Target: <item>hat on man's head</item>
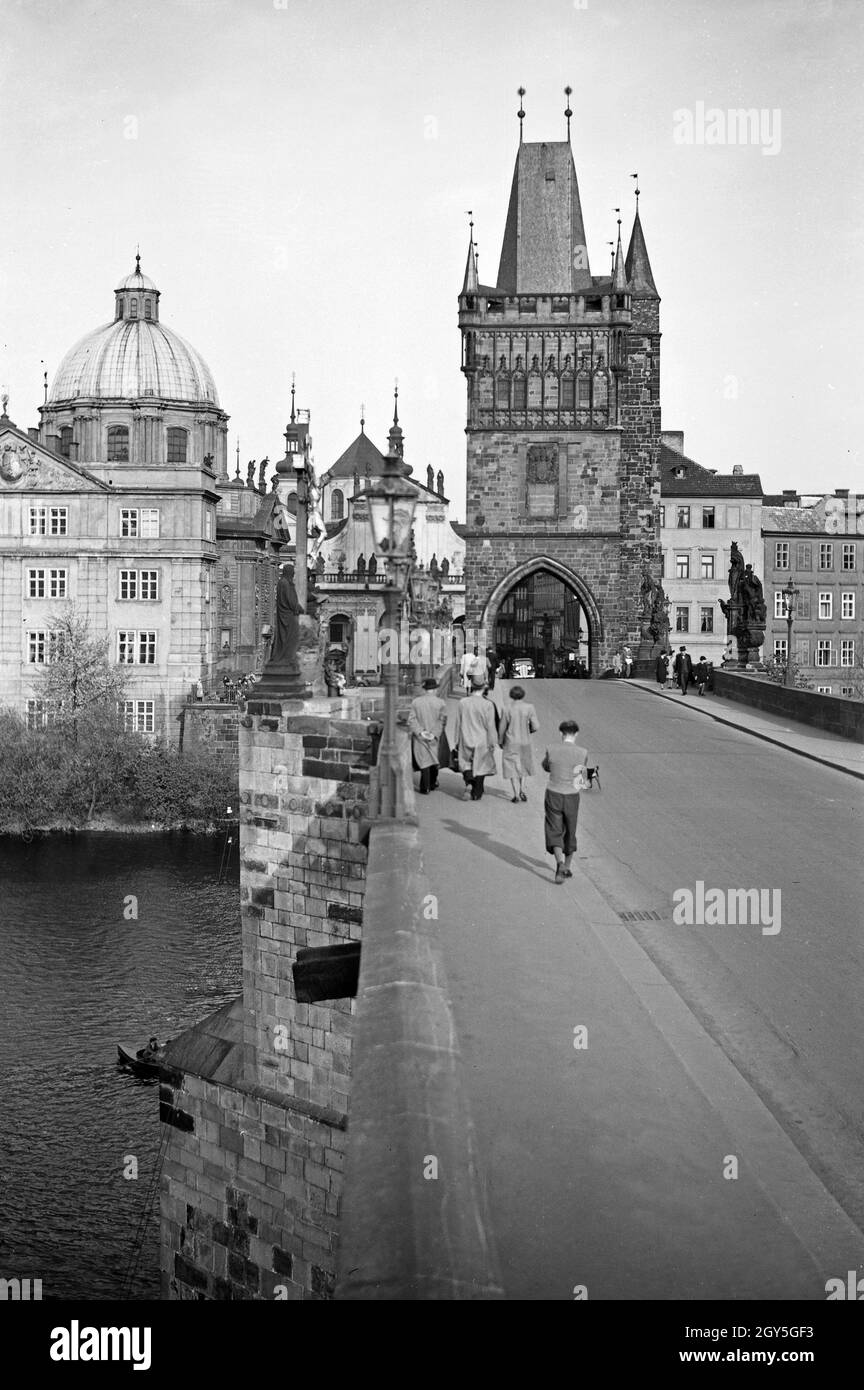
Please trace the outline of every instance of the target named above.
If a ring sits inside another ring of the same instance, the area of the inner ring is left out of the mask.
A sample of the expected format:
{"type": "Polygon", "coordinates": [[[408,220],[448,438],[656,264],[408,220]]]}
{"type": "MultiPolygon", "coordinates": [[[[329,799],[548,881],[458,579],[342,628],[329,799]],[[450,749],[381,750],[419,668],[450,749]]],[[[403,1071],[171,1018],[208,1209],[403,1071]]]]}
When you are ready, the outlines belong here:
{"type": "Polygon", "coordinates": [[[471,684],[473,689],[482,689],[486,683],[484,677],[475,675],[471,679],[471,684]]]}
{"type": "Polygon", "coordinates": [[[436,690],[438,685],[436,678],[430,677],[423,681],[423,688],[427,690],[436,690]]]}

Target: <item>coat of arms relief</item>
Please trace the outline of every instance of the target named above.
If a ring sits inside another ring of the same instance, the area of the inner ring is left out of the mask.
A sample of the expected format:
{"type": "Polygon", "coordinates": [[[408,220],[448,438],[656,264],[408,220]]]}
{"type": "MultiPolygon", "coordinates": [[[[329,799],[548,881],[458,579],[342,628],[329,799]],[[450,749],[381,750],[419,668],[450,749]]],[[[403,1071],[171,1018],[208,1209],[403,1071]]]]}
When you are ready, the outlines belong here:
{"type": "Polygon", "coordinates": [[[6,441],[0,450],[0,478],[5,483],[20,490],[35,489],[74,490],[78,484],[64,470],[39,457],[35,449],[18,441],[6,441]]]}

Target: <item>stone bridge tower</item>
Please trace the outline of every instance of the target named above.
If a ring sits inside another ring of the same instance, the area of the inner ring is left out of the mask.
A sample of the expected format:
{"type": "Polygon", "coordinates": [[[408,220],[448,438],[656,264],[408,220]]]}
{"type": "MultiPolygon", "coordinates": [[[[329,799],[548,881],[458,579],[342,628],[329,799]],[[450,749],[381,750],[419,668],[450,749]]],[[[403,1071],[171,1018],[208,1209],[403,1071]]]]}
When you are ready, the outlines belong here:
{"type": "MultiPolygon", "coordinates": [[[[485,629],[486,641],[500,646],[502,604],[534,575],[545,575],[545,605],[576,597],[592,675],[601,672],[624,642],[638,643],[640,583],[645,564],[659,580],[660,310],[637,206],[629,249],[625,260],[620,233],[610,275],[592,276],[569,132],[567,141],[519,144],[496,285],[480,284],[472,231],[459,307],[463,369],[467,384],[466,625],[485,629]]],[[[539,632],[544,617],[524,609],[539,632]]]]}

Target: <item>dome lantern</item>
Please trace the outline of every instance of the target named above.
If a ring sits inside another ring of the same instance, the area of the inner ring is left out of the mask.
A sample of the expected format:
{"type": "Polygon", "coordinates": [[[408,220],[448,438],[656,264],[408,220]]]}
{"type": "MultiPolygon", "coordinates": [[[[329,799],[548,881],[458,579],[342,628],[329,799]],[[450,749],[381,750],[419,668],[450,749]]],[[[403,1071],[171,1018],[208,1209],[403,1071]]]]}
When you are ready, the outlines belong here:
{"type": "Polygon", "coordinates": [[[140,253],[136,253],[136,270],[123,279],[115,290],[115,320],[129,320],[142,319],[146,321],[158,321],[160,293],[152,280],[140,271],[140,253]]]}

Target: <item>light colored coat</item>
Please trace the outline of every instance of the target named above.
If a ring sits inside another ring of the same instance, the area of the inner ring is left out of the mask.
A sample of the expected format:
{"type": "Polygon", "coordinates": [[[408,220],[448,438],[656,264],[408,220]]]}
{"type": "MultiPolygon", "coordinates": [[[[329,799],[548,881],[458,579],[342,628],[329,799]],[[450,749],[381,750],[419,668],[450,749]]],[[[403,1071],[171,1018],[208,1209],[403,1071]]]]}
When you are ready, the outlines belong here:
{"type": "Polygon", "coordinates": [[[417,768],[435,767],[439,765],[439,738],[446,725],[447,715],[446,702],[431,692],[413,699],[407,724],[412,737],[412,755],[417,768]]]}
{"type": "Polygon", "coordinates": [[[484,697],[480,690],[459,701],[456,712],[454,735],[460,771],[475,777],[496,774],[495,750],[498,737],[495,722],[495,710],[492,702],[484,697]]]}
{"type": "Polygon", "coordinates": [[[539,727],[535,709],[532,704],[520,700],[506,704],[502,713],[499,739],[503,754],[503,776],[508,777],[531,775],[534,770],[531,736],[539,727]]]}

